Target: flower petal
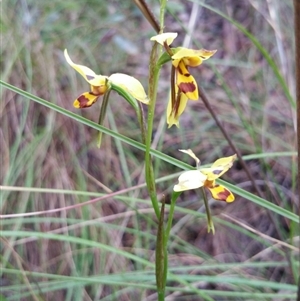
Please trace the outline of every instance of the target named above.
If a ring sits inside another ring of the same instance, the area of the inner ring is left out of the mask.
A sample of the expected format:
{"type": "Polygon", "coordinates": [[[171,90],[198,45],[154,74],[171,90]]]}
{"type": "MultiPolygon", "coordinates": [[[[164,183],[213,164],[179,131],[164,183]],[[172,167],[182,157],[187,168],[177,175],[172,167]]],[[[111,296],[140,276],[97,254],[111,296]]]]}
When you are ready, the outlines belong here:
{"type": "Polygon", "coordinates": [[[206,186],[210,191],[212,195],[213,198],[217,200],[225,201],[228,203],[233,202],[235,199],[234,195],[231,193],[232,192],[223,186],[217,184],[211,187],[208,187],[206,186]]]}
{"type": "Polygon", "coordinates": [[[176,69],[176,81],[177,85],[181,92],[183,92],[188,98],[192,100],[196,100],[199,98],[198,87],[196,82],[194,78],[188,71],[183,61],[181,61],[176,69]]]}
{"type": "Polygon", "coordinates": [[[177,125],[175,126],[179,127],[179,118],[184,111],[186,107],[188,99],[188,97],[184,94],[179,91],[177,85],[175,88],[175,97],[176,97],[175,101],[174,106],[172,106],[172,102],[171,95],[168,103],[167,112],[167,121],[169,129],[172,125],[177,125]]]}
{"type": "Polygon", "coordinates": [[[202,62],[202,60],[205,60],[211,57],[218,50],[209,50],[203,49],[197,50],[180,47],[179,47],[174,51],[176,51],[172,58],[174,60],[173,64],[175,67],[174,62],[184,59],[184,58],[191,59],[191,60],[186,62],[187,65],[190,66],[194,67],[200,65],[202,62]]]}
{"type": "Polygon", "coordinates": [[[114,84],[118,86],[119,86],[125,90],[135,98],[141,102],[147,104],[149,104],[149,100],[143,87],[141,83],[135,78],[131,76],[125,74],[119,73],[115,73],[117,74],[112,74],[109,78],[110,81],[114,84]]]}
{"type": "Polygon", "coordinates": [[[221,176],[232,167],[233,163],[236,159],[236,153],[235,155],[218,159],[219,160],[216,160],[210,168],[205,168],[201,169],[201,172],[207,175],[209,181],[210,180],[214,180],[220,177],[221,176]]]}
{"type": "Polygon", "coordinates": [[[177,36],[179,34],[171,32],[170,32],[168,33],[164,33],[154,36],[150,38],[151,41],[155,41],[160,44],[163,45],[164,45],[165,41],[169,46],[172,43],[177,36]]]}
{"type": "Polygon", "coordinates": [[[190,149],[187,150],[181,149],[178,150],[180,151],[187,154],[193,158],[196,162],[196,165],[199,166],[200,164],[200,159],[197,157],[196,156],[192,150],[190,149]]]}
{"type": "Polygon", "coordinates": [[[89,107],[96,102],[99,95],[96,95],[91,92],[86,92],[81,95],[74,101],[73,106],[76,108],[84,108],[89,107]]]}
{"type": "Polygon", "coordinates": [[[68,54],[67,49],[64,50],[64,55],[69,65],[72,67],[79,73],[88,81],[92,78],[94,78],[96,75],[93,70],[85,66],[76,64],[72,61],[68,54]]]}
{"type": "Polygon", "coordinates": [[[178,184],[174,186],[173,190],[177,192],[189,190],[199,188],[203,186],[206,179],[206,176],[203,174],[198,170],[192,170],[190,171],[184,172],[184,173],[180,175],[178,179],[179,183],[178,184]]]}

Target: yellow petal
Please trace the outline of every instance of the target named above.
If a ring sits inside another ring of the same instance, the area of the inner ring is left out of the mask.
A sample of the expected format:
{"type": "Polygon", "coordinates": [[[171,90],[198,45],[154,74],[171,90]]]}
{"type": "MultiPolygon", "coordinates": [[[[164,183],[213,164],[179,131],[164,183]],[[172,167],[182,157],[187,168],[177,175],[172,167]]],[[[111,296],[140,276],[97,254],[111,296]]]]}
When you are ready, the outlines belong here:
{"type": "Polygon", "coordinates": [[[234,195],[231,193],[232,192],[223,186],[217,184],[212,187],[208,187],[206,186],[210,191],[212,195],[213,198],[217,200],[225,201],[228,203],[233,202],[235,199],[234,195]]]}
{"type": "Polygon", "coordinates": [[[234,155],[226,157],[221,158],[217,160],[213,163],[211,167],[214,168],[222,167],[227,170],[232,167],[234,161],[236,160],[237,156],[235,153],[234,155]]]}
{"type": "Polygon", "coordinates": [[[179,34],[170,32],[168,33],[164,33],[154,36],[150,38],[151,41],[155,41],[160,44],[163,45],[164,45],[165,41],[169,46],[172,43],[177,36],[179,34]]]}
{"type": "Polygon", "coordinates": [[[94,86],[99,86],[105,84],[107,77],[99,75],[96,75],[94,71],[87,67],[82,65],[75,64],[71,59],[68,54],[67,49],[64,50],[64,55],[69,65],[75,69],[78,73],[82,75],[87,82],[94,86]]]}
{"type": "Polygon", "coordinates": [[[91,92],[86,92],[81,95],[74,101],[73,106],[76,108],[84,108],[89,107],[96,102],[96,101],[99,96],[100,95],[95,95],[91,92]]]}
{"type": "Polygon", "coordinates": [[[205,60],[211,57],[217,50],[209,50],[203,49],[197,50],[180,47],[179,47],[174,51],[176,51],[174,55],[172,57],[173,60],[178,61],[176,60],[181,60],[185,58],[188,59],[194,58],[194,60],[192,59],[189,64],[189,61],[186,62],[186,64],[193,67],[198,65],[202,63],[202,60],[205,60]]]}
{"type": "Polygon", "coordinates": [[[218,159],[219,160],[216,160],[210,168],[205,168],[201,169],[201,172],[207,175],[209,181],[210,180],[214,180],[218,178],[224,174],[228,169],[232,167],[233,163],[236,159],[236,153],[235,155],[218,159]]]}
{"type": "Polygon", "coordinates": [[[203,61],[204,60],[199,57],[187,57],[182,59],[184,62],[186,66],[195,67],[200,65],[200,63],[201,65],[203,61]]]}
{"type": "Polygon", "coordinates": [[[188,71],[183,61],[181,61],[176,69],[176,83],[180,91],[184,93],[188,98],[192,100],[196,100],[199,98],[198,87],[196,82],[194,78],[188,71]]]}
{"type": "Polygon", "coordinates": [[[170,97],[167,109],[167,121],[169,129],[172,125],[177,125],[175,126],[179,127],[179,118],[184,111],[186,107],[188,99],[186,95],[180,92],[179,91],[177,87],[175,87],[175,102],[173,106],[172,105],[171,95],[170,97]]]}
{"type": "Polygon", "coordinates": [[[197,168],[200,164],[200,159],[197,157],[196,156],[192,150],[190,149],[186,150],[180,149],[178,150],[180,151],[187,154],[193,158],[196,162],[197,168]]]}
{"type": "Polygon", "coordinates": [[[76,64],[72,61],[68,54],[67,49],[64,50],[64,55],[69,65],[72,67],[79,73],[88,81],[92,76],[93,79],[96,75],[93,70],[85,66],[76,64]]]}
{"type": "Polygon", "coordinates": [[[149,100],[142,85],[138,80],[131,76],[125,74],[117,73],[116,74],[112,74],[109,78],[110,81],[114,84],[118,86],[119,86],[125,90],[135,98],[141,102],[147,104],[149,104],[149,100]]]}
{"type": "Polygon", "coordinates": [[[199,188],[203,186],[206,179],[206,176],[202,174],[199,170],[192,170],[190,171],[184,172],[184,173],[180,175],[178,179],[179,183],[178,184],[174,186],[173,190],[177,192],[189,190],[199,188]]]}
{"type": "Polygon", "coordinates": [[[205,60],[209,58],[217,52],[217,50],[211,50],[201,49],[199,50],[192,50],[194,51],[194,55],[199,57],[203,60],[205,60]]]}

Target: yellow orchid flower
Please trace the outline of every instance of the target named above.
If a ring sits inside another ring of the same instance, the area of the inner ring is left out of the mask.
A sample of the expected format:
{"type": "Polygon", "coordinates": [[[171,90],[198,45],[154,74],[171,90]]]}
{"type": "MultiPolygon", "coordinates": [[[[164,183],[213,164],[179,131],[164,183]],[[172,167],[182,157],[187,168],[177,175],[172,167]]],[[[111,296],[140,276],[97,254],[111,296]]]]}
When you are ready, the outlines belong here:
{"type": "MultiPolygon", "coordinates": [[[[179,128],[179,118],[185,109],[186,105],[188,99],[193,100],[197,100],[199,97],[198,87],[195,79],[189,72],[188,67],[195,67],[200,65],[205,60],[211,57],[218,50],[209,50],[203,49],[197,50],[180,47],[173,49],[167,49],[168,53],[172,52],[174,54],[171,56],[172,64],[175,69],[175,99],[170,98],[168,107],[172,108],[167,110],[167,122],[170,128],[174,124],[179,128]]],[[[176,33],[163,33],[150,38],[157,42],[166,47],[165,43],[167,44],[167,48],[173,41],[177,35],[176,33]]]]}
{"type": "Polygon", "coordinates": [[[132,96],[136,99],[143,103],[148,104],[149,102],[148,98],[143,87],[139,81],[133,77],[125,74],[119,73],[113,74],[109,77],[95,74],[95,72],[89,68],[85,66],[76,64],[72,61],[68,54],[67,49],[65,49],[64,54],[65,58],[69,65],[75,69],[78,73],[82,75],[85,80],[89,83],[91,88],[89,92],[85,92],[78,97],[73,103],[74,107],[79,108],[84,108],[89,107],[97,101],[98,97],[106,93],[109,88],[111,83],[122,88],[128,92],[132,96]]]}
{"type": "Polygon", "coordinates": [[[176,100],[172,107],[172,113],[174,116],[174,123],[171,119],[168,123],[169,128],[174,124],[179,128],[179,118],[185,109],[178,110],[181,108],[186,107],[186,99],[181,96],[185,95],[187,99],[194,100],[198,100],[199,96],[198,87],[197,83],[195,79],[189,72],[188,67],[195,67],[201,64],[205,60],[212,56],[216,51],[216,50],[209,51],[204,49],[196,50],[184,48],[177,48],[175,53],[172,57],[172,64],[175,68],[175,100],[179,99],[180,104],[176,106],[176,100]],[[176,92],[176,87],[179,89],[176,92]],[[181,101],[183,103],[181,106],[181,101]]]}
{"type": "MultiPolygon", "coordinates": [[[[227,157],[221,158],[215,161],[210,168],[204,168],[195,170],[187,171],[180,175],[178,179],[179,183],[174,186],[173,191],[177,192],[195,189],[202,187],[206,187],[210,192],[213,198],[217,200],[225,201],[228,203],[235,201],[234,195],[226,188],[222,185],[216,184],[215,180],[224,174],[228,169],[232,167],[233,163],[236,159],[236,155],[227,157]]],[[[196,160],[197,166],[198,167],[200,161],[190,149],[188,150],[179,150],[189,155],[196,160]]]]}

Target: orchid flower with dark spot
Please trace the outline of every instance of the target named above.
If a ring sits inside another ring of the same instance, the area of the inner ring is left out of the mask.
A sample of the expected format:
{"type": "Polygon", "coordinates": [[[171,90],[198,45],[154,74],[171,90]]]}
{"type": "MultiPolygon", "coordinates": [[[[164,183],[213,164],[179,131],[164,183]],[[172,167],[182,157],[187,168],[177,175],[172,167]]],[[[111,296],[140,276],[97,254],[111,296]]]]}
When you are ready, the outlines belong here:
{"type": "Polygon", "coordinates": [[[201,65],[203,61],[211,57],[218,50],[209,50],[203,49],[197,50],[180,47],[171,49],[167,47],[173,42],[177,35],[176,33],[164,33],[152,37],[151,40],[155,41],[167,48],[167,51],[171,56],[173,68],[175,68],[175,78],[174,91],[171,91],[171,94],[167,111],[167,122],[170,128],[174,124],[179,128],[179,118],[186,106],[188,99],[193,100],[197,100],[199,97],[198,87],[195,79],[189,72],[188,67],[195,67],[201,65]]]}
{"type": "MultiPolygon", "coordinates": [[[[216,180],[232,167],[233,163],[236,159],[236,155],[227,157],[221,158],[215,161],[210,168],[205,168],[194,170],[187,171],[181,174],[178,179],[179,183],[173,187],[173,191],[177,192],[195,189],[202,187],[204,187],[208,189],[214,199],[227,202],[228,203],[233,202],[235,199],[233,194],[228,189],[221,185],[216,183],[216,180]]],[[[198,168],[200,161],[190,149],[189,149],[187,150],[179,150],[191,156],[196,162],[198,168]]]]}
{"type": "Polygon", "coordinates": [[[65,48],[64,55],[69,65],[75,69],[78,73],[82,75],[85,80],[90,84],[90,91],[82,94],[74,101],[73,105],[77,108],[84,108],[89,107],[95,103],[100,96],[105,94],[110,87],[110,83],[120,87],[125,90],[133,97],[139,101],[143,103],[148,104],[149,102],[148,98],[141,83],[135,78],[125,74],[119,73],[112,74],[110,77],[95,74],[95,72],[89,68],[85,66],[76,64],[72,61],[68,54],[67,50],[65,48]]]}

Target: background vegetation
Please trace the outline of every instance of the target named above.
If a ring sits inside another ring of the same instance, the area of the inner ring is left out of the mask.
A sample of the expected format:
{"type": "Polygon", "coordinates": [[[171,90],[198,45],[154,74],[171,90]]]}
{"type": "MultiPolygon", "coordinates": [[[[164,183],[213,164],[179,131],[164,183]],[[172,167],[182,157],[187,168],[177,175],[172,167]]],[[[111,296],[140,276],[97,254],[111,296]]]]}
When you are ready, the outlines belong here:
{"type": "MultiPolygon", "coordinates": [[[[215,236],[207,233],[205,212],[200,192],[185,192],[177,204],[169,247],[170,257],[170,271],[166,300],[293,300],[296,296],[299,273],[299,226],[296,214],[299,210],[296,177],[295,100],[293,21],[292,1],[189,1],[169,0],[165,31],[174,31],[180,33],[173,46],[185,45],[197,48],[218,49],[216,56],[191,71],[209,97],[210,104],[224,128],[244,157],[259,190],[255,189],[239,162],[223,178],[235,185],[236,201],[231,204],[210,200],[216,232],[215,236]],[[247,191],[260,196],[266,201],[247,195],[247,191]]],[[[97,131],[78,120],[71,113],[61,114],[54,108],[43,105],[21,91],[6,88],[1,85],[1,119],[0,142],[1,154],[1,300],[148,300],[156,300],[154,269],[155,236],[157,227],[152,208],[145,189],[143,170],[143,151],[106,134],[101,149],[96,148],[97,131]],[[45,210],[51,213],[25,216],[21,214],[45,210]],[[68,206],[75,206],[68,210],[53,211],[68,206]],[[85,206],[77,206],[91,200],[95,201],[85,206]],[[18,214],[9,218],[3,215],[18,214]]],[[[63,51],[66,47],[74,61],[89,66],[101,75],[122,72],[137,77],[146,87],[151,43],[148,39],[155,34],[132,1],[72,0],[58,1],[11,0],[1,2],[1,80],[92,121],[98,122],[99,103],[89,109],[79,110],[72,107],[73,100],[88,87],[65,62],[63,51]]],[[[225,138],[201,100],[190,103],[181,120],[181,128],[166,129],[165,114],[169,85],[169,68],[164,68],[160,82],[153,147],[165,154],[191,164],[192,160],[177,150],[191,148],[206,165],[219,157],[234,154],[225,138]]],[[[140,141],[138,124],[133,111],[118,95],[112,94],[105,126],[127,137],[140,141]]],[[[154,155],[159,194],[168,198],[181,169],[170,161],[154,155]]],[[[160,7],[157,1],[148,1],[155,15],[160,7]]]]}

